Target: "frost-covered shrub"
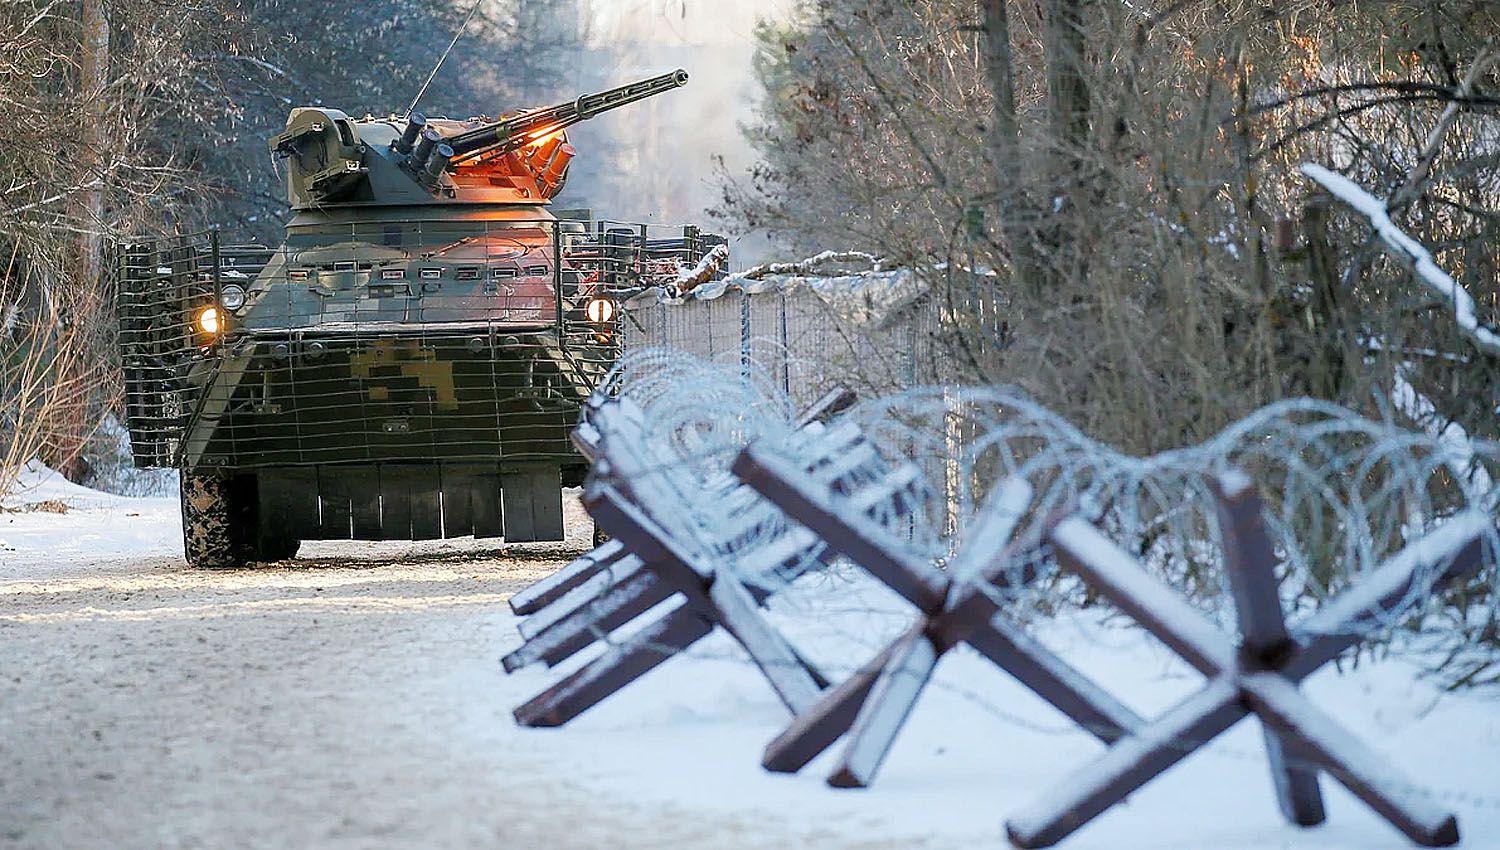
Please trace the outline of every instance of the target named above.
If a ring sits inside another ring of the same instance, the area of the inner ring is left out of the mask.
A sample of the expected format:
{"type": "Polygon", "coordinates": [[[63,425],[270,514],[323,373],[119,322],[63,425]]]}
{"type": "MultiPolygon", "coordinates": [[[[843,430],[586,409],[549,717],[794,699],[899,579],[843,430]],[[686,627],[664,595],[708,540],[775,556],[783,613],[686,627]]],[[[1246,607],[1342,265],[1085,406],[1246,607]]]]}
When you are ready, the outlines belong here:
{"type": "Polygon", "coordinates": [[[88,472],[82,484],[94,489],[118,495],[141,497],[175,497],[178,490],[178,472],[171,469],[138,469],[134,466],[129,433],[113,413],[107,415],[85,450],[88,472]]]}

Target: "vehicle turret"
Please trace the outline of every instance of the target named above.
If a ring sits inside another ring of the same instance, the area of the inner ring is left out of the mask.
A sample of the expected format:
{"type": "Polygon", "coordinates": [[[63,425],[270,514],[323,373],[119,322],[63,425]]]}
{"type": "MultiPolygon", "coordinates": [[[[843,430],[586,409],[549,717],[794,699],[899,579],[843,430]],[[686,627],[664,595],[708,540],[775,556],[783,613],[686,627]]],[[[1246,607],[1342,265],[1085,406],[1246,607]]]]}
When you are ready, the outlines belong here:
{"type": "Polygon", "coordinates": [[[561,191],[575,151],[568,142],[566,128],[600,114],[681,87],[689,80],[684,69],[553,105],[490,118],[482,116],[463,120],[431,118],[415,112],[403,117],[353,119],[337,109],[305,106],[292,111],[284,131],[270,141],[271,150],[285,162],[290,206],[296,211],[323,210],[333,207],[430,205],[435,204],[542,204],[561,191]]]}

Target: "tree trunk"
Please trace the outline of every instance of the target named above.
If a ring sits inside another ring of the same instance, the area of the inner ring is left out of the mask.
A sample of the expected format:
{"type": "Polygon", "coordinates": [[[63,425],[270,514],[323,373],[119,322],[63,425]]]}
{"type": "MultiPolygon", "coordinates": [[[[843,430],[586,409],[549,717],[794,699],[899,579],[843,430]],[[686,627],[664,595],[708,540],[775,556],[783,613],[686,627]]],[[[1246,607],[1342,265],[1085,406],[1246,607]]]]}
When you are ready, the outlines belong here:
{"type": "Polygon", "coordinates": [[[1020,132],[1016,109],[1007,0],[979,0],[986,40],[986,67],[993,98],[992,116],[989,130],[988,147],[998,180],[996,188],[1001,227],[1011,252],[1012,279],[1017,289],[1030,290],[1036,286],[1037,268],[1034,217],[1027,212],[1021,180],[1020,132]]]}
{"type": "Polygon", "coordinates": [[[103,164],[102,149],[106,139],[104,90],[107,84],[110,32],[108,10],[103,0],[84,0],[81,20],[80,92],[87,109],[82,116],[83,158],[91,179],[98,181],[84,192],[81,202],[84,232],[79,245],[80,270],[85,286],[98,286],[102,268],[102,243],[100,235],[104,210],[103,164]]]}
{"type": "MultiPolygon", "coordinates": [[[[73,219],[80,232],[77,244],[74,278],[65,288],[65,307],[55,337],[57,346],[91,347],[96,323],[103,320],[102,309],[106,302],[103,275],[104,178],[105,160],[103,152],[107,139],[105,90],[108,81],[110,24],[106,0],[83,0],[80,25],[78,99],[83,108],[79,111],[82,173],[86,183],[74,205],[73,219]]],[[[58,358],[61,372],[56,377],[59,382],[76,388],[75,394],[58,408],[48,435],[48,461],[67,479],[77,482],[88,472],[81,452],[93,428],[88,420],[93,387],[87,377],[93,366],[92,352],[80,351],[58,358]]]]}
{"type": "Polygon", "coordinates": [[[1089,143],[1090,95],[1086,80],[1086,48],[1083,29],[1082,0],[1047,0],[1045,26],[1050,143],[1047,176],[1049,183],[1047,206],[1052,215],[1052,225],[1048,230],[1051,260],[1045,264],[1040,288],[1043,293],[1055,293],[1058,285],[1070,280],[1080,280],[1085,276],[1084,259],[1078,250],[1086,236],[1079,231],[1083,220],[1081,212],[1092,201],[1079,196],[1080,181],[1086,165],[1083,154],[1089,143]]]}
{"type": "Polygon", "coordinates": [[[1088,141],[1090,97],[1085,74],[1085,50],[1081,0],[1049,0],[1046,21],[1046,36],[1049,115],[1055,149],[1053,177],[1061,182],[1056,188],[1061,192],[1082,167],[1081,153],[1088,141]]]}

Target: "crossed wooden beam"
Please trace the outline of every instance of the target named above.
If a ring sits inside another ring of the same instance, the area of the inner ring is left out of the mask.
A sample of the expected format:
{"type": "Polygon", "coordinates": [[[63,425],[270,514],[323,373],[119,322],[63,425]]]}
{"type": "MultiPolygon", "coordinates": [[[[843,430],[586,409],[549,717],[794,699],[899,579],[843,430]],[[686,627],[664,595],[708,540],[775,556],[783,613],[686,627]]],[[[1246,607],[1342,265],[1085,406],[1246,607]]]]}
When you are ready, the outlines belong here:
{"type": "MultiPolygon", "coordinates": [[[[763,766],[775,772],[796,772],[845,735],[848,743],[828,782],[835,787],[866,787],[874,776],[944,652],[965,642],[1100,739],[1110,743],[1143,723],[1138,716],[1028,635],[1001,612],[994,593],[1007,587],[1018,564],[1035,562],[1036,549],[1011,540],[1016,526],[1031,500],[1031,488],[1019,479],[1006,481],[986,500],[962,549],[946,573],[916,554],[862,510],[858,495],[841,494],[808,478],[783,458],[780,448],[762,441],[745,448],[732,469],[738,476],[798,522],[816,532],[835,551],[845,555],[918,608],[918,620],[870,662],[804,712],[764,750],[763,766]]],[[[894,469],[887,478],[898,480],[915,474],[914,466],[894,469]]]]}
{"type": "MultiPolygon", "coordinates": [[[[588,438],[597,463],[584,492],[585,507],[614,538],[523,593],[511,607],[532,615],[519,626],[525,643],[502,660],[508,672],[540,661],[555,666],[598,642],[609,643],[609,634],[674,596],[683,596],[683,604],[657,618],[515,710],[517,722],[531,726],[557,726],[567,722],[721,626],[746,649],[784,703],[794,710],[811,703],[828,681],[765,621],[758,609],[771,592],[756,584],[744,585],[736,575],[778,575],[788,579],[820,562],[824,549],[813,533],[794,527],[776,536],[758,535],[750,526],[716,529],[723,540],[748,539],[749,547],[737,554],[736,573],[682,534],[681,517],[692,515],[695,500],[710,500],[747,509],[759,497],[726,475],[718,485],[691,491],[674,470],[653,467],[640,451],[644,438],[639,417],[626,404],[602,403],[593,410],[588,438]]],[[[855,427],[834,428],[830,449],[851,456],[877,457],[855,427]]],[[[832,393],[802,417],[803,431],[822,432],[818,417],[847,403],[846,395],[832,393]]]]}
{"type": "Polygon", "coordinates": [[[1261,720],[1279,806],[1290,821],[1305,826],[1323,822],[1325,814],[1317,776],[1326,771],[1414,842],[1428,847],[1457,844],[1460,836],[1454,815],[1435,806],[1410,782],[1298,690],[1298,683],[1355,644],[1405,599],[1436,584],[1474,573],[1486,556],[1485,539],[1494,532],[1491,520],[1477,510],[1456,515],[1432,532],[1411,543],[1293,628],[1286,626],[1273,571],[1275,556],[1262,519],[1262,504],[1248,477],[1233,471],[1217,480],[1222,552],[1238,619],[1239,640],[1220,631],[1173,589],[1151,575],[1090,523],[1073,516],[1055,524],[1047,536],[1062,568],[1072,571],[1208,678],[1202,690],[1115,743],[1104,755],[1065,778],[1047,795],[1006,822],[1009,839],[1022,849],[1052,846],[1250,714],[1261,720]]]}
{"type": "Polygon", "coordinates": [[[768,747],[762,764],[773,771],[796,771],[846,733],[850,739],[829,784],[862,787],[870,782],[943,652],[965,641],[1111,746],[1104,757],[1067,777],[1050,796],[1006,822],[1011,842],[1026,849],[1053,845],[1250,713],[1262,719],[1278,802],[1287,819],[1302,826],[1322,823],[1325,814],[1316,774],[1327,771],[1415,842],[1438,847],[1458,842],[1455,817],[1431,805],[1390,767],[1296,690],[1300,681],[1362,640],[1366,631],[1427,582],[1445,582],[1477,571],[1493,524],[1481,512],[1462,513],[1405,548],[1291,631],[1285,624],[1273,574],[1274,553],[1263,523],[1262,506],[1247,476],[1231,472],[1215,482],[1223,550],[1241,633],[1238,644],[1203,618],[1185,599],[1150,574],[1088,521],[1074,514],[1052,524],[1046,540],[1060,561],[1211,679],[1203,691],[1148,724],[1009,623],[983,587],[1003,588],[1023,549],[1011,539],[1017,509],[1031,494],[1022,482],[1006,482],[987,501],[948,575],[903,551],[902,542],[836,495],[797,475],[770,445],[748,446],[733,466],[738,476],[920,609],[921,618],[868,665],[827,693],[768,747]]]}
{"type": "MultiPolygon", "coordinates": [[[[571,591],[610,569],[629,554],[618,541],[607,541],[559,570],[513,595],[508,603],[516,615],[532,615],[555,602],[571,591]]],[[[616,408],[633,423],[642,423],[644,416],[636,405],[627,398],[614,399],[602,394],[595,394],[588,402],[578,425],[570,436],[576,449],[592,463],[598,460],[601,436],[593,421],[605,406],[616,408]]],[[[821,397],[799,415],[795,423],[799,430],[823,422],[852,405],[857,397],[848,388],[836,387],[821,397]]]]}

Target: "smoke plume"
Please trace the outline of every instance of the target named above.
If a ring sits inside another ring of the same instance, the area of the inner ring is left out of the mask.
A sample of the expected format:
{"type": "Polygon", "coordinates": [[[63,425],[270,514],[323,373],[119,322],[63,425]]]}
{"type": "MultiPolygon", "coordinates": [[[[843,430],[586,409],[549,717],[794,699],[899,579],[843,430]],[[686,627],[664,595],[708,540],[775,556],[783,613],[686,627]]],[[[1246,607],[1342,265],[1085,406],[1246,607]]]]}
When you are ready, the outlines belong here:
{"type": "MultiPolygon", "coordinates": [[[[661,224],[704,223],[707,209],[718,200],[714,161],[720,157],[732,172],[742,172],[753,160],[753,153],[741,134],[741,126],[752,120],[757,94],[752,68],[757,20],[785,20],[797,0],[580,0],[578,25],[581,33],[572,84],[576,91],[592,91],[682,66],[692,75],[687,87],[603,116],[579,126],[572,136],[580,155],[559,206],[588,206],[601,216],[661,224]]],[[[760,253],[759,242],[752,239],[737,247],[737,258],[742,263],[760,253]]]]}

